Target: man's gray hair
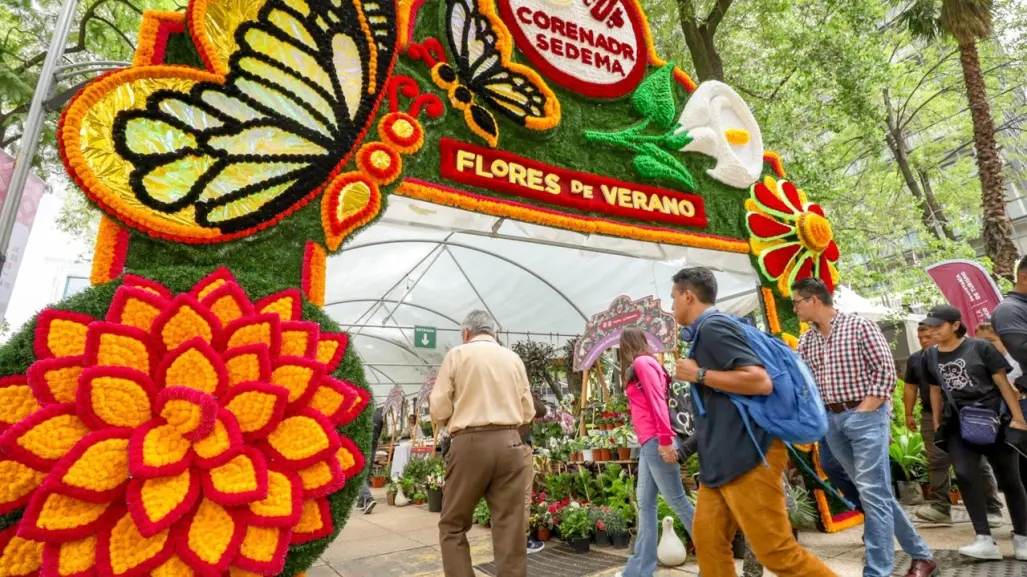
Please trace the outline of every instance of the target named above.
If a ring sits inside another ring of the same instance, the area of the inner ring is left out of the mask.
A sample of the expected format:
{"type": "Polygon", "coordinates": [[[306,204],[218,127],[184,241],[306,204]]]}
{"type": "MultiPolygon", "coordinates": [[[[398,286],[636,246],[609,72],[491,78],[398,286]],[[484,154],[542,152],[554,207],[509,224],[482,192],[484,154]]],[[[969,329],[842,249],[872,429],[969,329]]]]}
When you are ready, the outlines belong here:
{"type": "Polygon", "coordinates": [[[488,312],[481,310],[475,310],[468,314],[462,322],[462,328],[468,331],[471,336],[475,336],[485,334],[495,337],[497,336],[498,329],[496,321],[488,312]]]}

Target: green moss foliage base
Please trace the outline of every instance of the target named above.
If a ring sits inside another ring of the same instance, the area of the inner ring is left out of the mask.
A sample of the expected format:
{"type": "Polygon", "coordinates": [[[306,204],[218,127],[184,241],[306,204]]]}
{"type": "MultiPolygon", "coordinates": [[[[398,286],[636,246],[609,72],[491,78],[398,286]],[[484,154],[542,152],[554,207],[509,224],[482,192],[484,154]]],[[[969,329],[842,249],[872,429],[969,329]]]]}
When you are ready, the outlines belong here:
{"type": "MultiPolygon", "coordinates": [[[[344,488],[329,497],[335,531],[328,537],[290,548],[285,567],[281,575],[292,576],[309,568],[344,527],[356,498],[366,481],[366,471],[348,481],[344,488]]],[[[33,319],[0,350],[0,376],[23,374],[36,359],[32,348],[37,319],[33,319]]],[[[54,305],[49,308],[79,312],[101,319],[105,317],[115,292],[122,282],[118,280],[108,284],[94,287],[54,305]]],[[[155,266],[149,270],[132,272],[161,283],[176,293],[186,292],[197,282],[211,272],[211,268],[183,266],[155,266]]],[[[232,271],[251,299],[255,301],[281,290],[280,282],[276,276],[254,273],[254,268],[232,271]]],[[[367,457],[370,450],[372,425],[369,408],[353,422],[337,430],[352,439],[367,457]]],[[[333,376],[370,391],[359,359],[351,345],[333,376]]],[[[340,332],[340,327],[317,306],[304,301],[303,320],[318,323],[324,332],[340,332]]],[[[20,518],[20,512],[0,517],[0,529],[9,526],[20,518]]]]}

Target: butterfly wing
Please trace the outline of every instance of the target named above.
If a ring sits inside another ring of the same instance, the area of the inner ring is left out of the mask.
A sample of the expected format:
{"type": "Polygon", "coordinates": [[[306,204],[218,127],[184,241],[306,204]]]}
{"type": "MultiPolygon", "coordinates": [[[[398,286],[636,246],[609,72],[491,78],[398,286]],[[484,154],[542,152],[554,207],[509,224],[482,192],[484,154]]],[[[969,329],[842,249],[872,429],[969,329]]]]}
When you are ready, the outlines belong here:
{"type": "Polygon", "coordinates": [[[146,205],[161,212],[175,212],[194,206],[196,223],[230,233],[272,220],[318,189],[340,163],[344,163],[371,121],[396,54],[395,3],[391,0],[329,0],[309,5],[305,0],[268,0],[254,21],[241,24],[236,31],[237,49],[231,57],[225,83],[199,83],[187,94],[165,90],[150,95],[145,109],[121,112],[115,122],[115,149],[134,166],[130,179],[133,193],[146,205]]]}
{"type": "Polygon", "coordinates": [[[534,129],[547,129],[555,125],[559,118],[559,102],[543,80],[533,70],[511,61],[512,46],[508,31],[485,0],[450,0],[447,9],[449,47],[455,56],[454,63],[461,81],[489,106],[521,125],[534,129]]]}

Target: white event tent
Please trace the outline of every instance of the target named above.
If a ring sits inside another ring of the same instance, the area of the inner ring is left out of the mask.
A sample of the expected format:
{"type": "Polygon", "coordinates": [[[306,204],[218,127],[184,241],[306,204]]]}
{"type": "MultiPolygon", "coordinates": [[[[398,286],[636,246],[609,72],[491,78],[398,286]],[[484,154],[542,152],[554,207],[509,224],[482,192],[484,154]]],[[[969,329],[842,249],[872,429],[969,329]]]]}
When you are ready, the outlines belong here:
{"type": "Polygon", "coordinates": [[[378,401],[397,383],[412,395],[448,349],[460,343],[459,322],[472,309],[487,309],[498,319],[506,344],[524,340],[545,340],[560,348],[567,339],[583,332],[586,321],[621,294],[636,299],[651,295],[661,299],[664,310],[670,309],[671,276],[682,267],[702,265],[715,270],[719,285],[718,306],[727,313],[743,315],[759,308],[758,279],[747,255],[576,233],[469,212],[392,195],[384,218],[352,240],[328,265],[325,311],[350,333],[378,401]],[[437,343],[433,350],[415,347],[414,326],[437,328],[437,343]]]}

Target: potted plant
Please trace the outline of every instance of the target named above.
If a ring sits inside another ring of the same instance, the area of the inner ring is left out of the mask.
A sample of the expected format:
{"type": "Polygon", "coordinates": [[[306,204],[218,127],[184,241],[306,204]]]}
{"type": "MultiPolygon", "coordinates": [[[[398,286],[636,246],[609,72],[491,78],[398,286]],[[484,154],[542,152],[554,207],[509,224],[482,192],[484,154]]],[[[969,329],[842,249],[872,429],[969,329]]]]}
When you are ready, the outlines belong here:
{"type": "Polygon", "coordinates": [[[688,458],[684,464],[684,470],[685,474],[682,480],[685,488],[691,491],[694,491],[698,489],[697,477],[699,468],[698,456],[697,452],[688,458]]]}
{"type": "Polygon", "coordinates": [[[375,466],[372,470],[372,475],[370,481],[370,486],[373,488],[382,488],[386,486],[388,480],[385,474],[384,468],[380,466],[375,466]]]}
{"type": "Polygon", "coordinates": [[[419,491],[414,494],[413,501],[414,505],[422,505],[427,499],[426,493],[422,491],[419,491]]]}
{"type": "Polygon", "coordinates": [[[611,545],[611,541],[609,536],[607,524],[611,515],[610,509],[606,508],[593,508],[591,514],[593,521],[593,530],[594,540],[597,546],[606,547],[611,545]]]}
{"type": "Polygon", "coordinates": [[[921,488],[914,475],[914,467],[926,467],[926,460],[924,456],[924,445],[921,435],[893,425],[892,430],[892,439],[889,448],[889,458],[896,463],[903,473],[904,479],[896,479],[896,484],[901,502],[906,505],[915,505],[923,502],[923,496],[921,488]]]}
{"type": "Polygon", "coordinates": [[[444,463],[441,458],[433,458],[432,469],[425,481],[427,493],[428,511],[437,513],[442,511],[443,490],[445,483],[445,468],[444,463]]]}
{"type": "Polygon", "coordinates": [[[950,485],[949,500],[952,505],[958,505],[960,500],[960,494],[955,477],[954,471],[950,467],[950,485]]]}
{"type": "Polygon", "coordinates": [[[590,537],[591,527],[589,514],[587,510],[576,504],[572,504],[561,512],[560,529],[562,537],[571,547],[577,553],[587,553],[590,549],[590,537]]]}
{"type": "Polygon", "coordinates": [[[481,499],[473,511],[472,518],[473,522],[480,525],[485,528],[489,528],[490,524],[491,516],[489,508],[485,500],[481,499]]]}
{"type": "Polygon", "coordinates": [[[396,498],[399,488],[398,483],[393,481],[387,483],[386,488],[387,504],[390,506],[396,506],[396,498]]]}
{"type": "Polygon", "coordinates": [[[589,436],[579,440],[581,444],[582,460],[584,462],[594,462],[593,437],[589,436]]]}
{"type": "Polygon", "coordinates": [[[796,484],[787,483],[788,496],[787,500],[789,519],[793,529],[793,536],[797,539],[799,529],[807,528],[815,525],[817,514],[813,500],[808,490],[804,487],[796,484]]]}
{"type": "Polygon", "coordinates": [[[629,537],[627,525],[620,514],[615,511],[605,519],[605,529],[611,540],[612,546],[616,549],[626,549],[629,544],[629,537]]]}
{"type": "Polygon", "coordinates": [[[633,436],[627,425],[623,425],[614,430],[612,434],[616,441],[618,446],[617,451],[618,460],[623,461],[627,461],[631,459],[631,452],[630,443],[633,436]]]}

